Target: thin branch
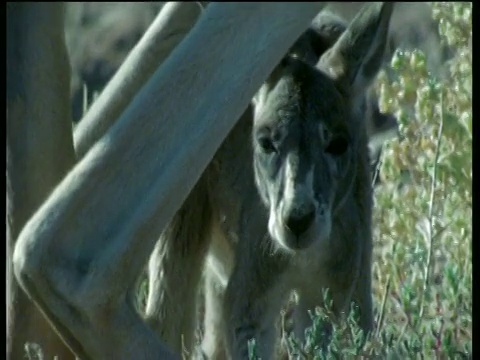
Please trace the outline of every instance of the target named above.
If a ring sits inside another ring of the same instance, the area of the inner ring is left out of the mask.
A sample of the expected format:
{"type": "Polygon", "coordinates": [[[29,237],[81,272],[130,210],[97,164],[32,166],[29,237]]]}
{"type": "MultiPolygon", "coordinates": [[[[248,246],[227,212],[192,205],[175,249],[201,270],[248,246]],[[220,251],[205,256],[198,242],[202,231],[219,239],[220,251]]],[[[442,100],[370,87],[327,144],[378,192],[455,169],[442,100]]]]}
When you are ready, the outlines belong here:
{"type": "Polygon", "coordinates": [[[381,158],[382,156],[380,153],[380,157],[377,162],[375,169],[374,175],[372,181],[372,188],[374,188],[376,181],[379,175],[381,164],[382,166],[382,162],[381,158]]]}
{"type": "Polygon", "coordinates": [[[443,90],[440,95],[440,124],[438,133],[435,157],[432,178],[430,198],[429,204],[428,223],[429,230],[428,234],[429,238],[429,248],[427,257],[427,261],[425,267],[425,273],[424,277],[423,290],[421,296],[420,310],[419,315],[420,320],[422,319],[424,312],[424,305],[425,293],[427,289],[431,268],[431,263],[433,248],[433,207],[435,196],[435,190],[437,170],[438,160],[439,158],[441,141],[443,129],[444,115],[443,90]]]}
{"type": "Polygon", "coordinates": [[[391,280],[389,275],[387,278],[386,284],[385,291],[383,295],[381,308],[378,319],[377,324],[377,328],[374,336],[378,336],[382,327],[384,318],[385,308],[386,302],[390,288],[391,280]]]}

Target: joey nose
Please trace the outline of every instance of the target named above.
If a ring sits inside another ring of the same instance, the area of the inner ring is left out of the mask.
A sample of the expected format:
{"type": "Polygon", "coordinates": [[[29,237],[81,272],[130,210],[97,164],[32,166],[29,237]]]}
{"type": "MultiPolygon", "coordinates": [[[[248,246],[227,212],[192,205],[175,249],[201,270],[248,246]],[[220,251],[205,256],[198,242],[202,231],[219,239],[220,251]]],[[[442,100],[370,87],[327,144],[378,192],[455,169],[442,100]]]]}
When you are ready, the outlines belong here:
{"type": "Polygon", "coordinates": [[[305,232],[309,228],[313,221],[315,217],[315,211],[316,210],[312,209],[307,212],[301,213],[292,212],[286,219],[286,226],[294,235],[299,236],[305,232]]]}

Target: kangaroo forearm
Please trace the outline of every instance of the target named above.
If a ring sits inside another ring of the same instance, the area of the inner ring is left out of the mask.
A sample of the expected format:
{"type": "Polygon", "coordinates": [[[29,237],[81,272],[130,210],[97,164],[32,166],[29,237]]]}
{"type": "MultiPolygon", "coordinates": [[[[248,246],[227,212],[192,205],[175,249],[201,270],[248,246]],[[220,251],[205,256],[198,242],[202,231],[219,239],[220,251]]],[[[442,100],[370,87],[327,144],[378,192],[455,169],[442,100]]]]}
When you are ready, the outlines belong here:
{"type": "Polygon", "coordinates": [[[131,51],[116,73],[93,104],[74,131],[74,140],[77,159],[81,159],[93,145],[97,141],[105,134],[108,129],[118,118],[140,89],[154,72],[159,67],[195,24],[202,11],[200,4],[193,2],[168,2],[164,6],[157,17],[137,44],[131,51]]]}

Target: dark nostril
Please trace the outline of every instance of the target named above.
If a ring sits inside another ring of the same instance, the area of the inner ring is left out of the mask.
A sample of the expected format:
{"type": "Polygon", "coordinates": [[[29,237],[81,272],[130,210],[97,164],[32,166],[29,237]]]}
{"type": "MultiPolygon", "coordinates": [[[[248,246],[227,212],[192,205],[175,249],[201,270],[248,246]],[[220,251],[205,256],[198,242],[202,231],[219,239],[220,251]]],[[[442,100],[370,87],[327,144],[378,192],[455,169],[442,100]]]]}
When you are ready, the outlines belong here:
{"type": "Polygon", "coordinates": [[[286,222],[286,226],[294,235],[298,236],[305,232],[309,227],[313,221],[315,216],[315,211],[313,210],[308,213],[298,216],[297,214],[293,214],[288,217],[286,222]]]}

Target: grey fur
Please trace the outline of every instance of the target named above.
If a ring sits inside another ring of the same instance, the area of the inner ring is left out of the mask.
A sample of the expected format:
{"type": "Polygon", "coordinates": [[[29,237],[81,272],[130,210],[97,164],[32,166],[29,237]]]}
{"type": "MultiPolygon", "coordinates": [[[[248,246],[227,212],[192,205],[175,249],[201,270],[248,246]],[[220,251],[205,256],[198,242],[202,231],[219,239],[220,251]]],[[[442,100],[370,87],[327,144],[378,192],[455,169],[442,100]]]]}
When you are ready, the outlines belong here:
{"type": "Polygon", "coordinates": [[[188,350],[192,350],[196,298],[202,271],[206,272],[206,291],[205,336],[202,346],[204,354],[211,358],[247,359],[247,340],[256,338],[261,359],[271,359],[276,337],[274,322],[289,292],[296,288],[300,298],[296,314],[296,334],[301,338],[309,320],[307,310],[323,303],[322,289],[330,288],[335,313],[340,317],[354,300],[360,308],[360,326],[366,331],[372,330],[371,267],[371,218],[372,196],[369,141],[384,124],[379,110],[370,106],[369,87],[381,66],[379,59],[385,49],[392,3],[374,3],[365,7],[347,28],[335,17],[318,17],[276,68],[256,95],[253,102],[226,139],[196,186],[159,241],[149,263],[150,289],[146,317],[158,334],[176,351],[182,349],[181,334],[188,350]]]}

